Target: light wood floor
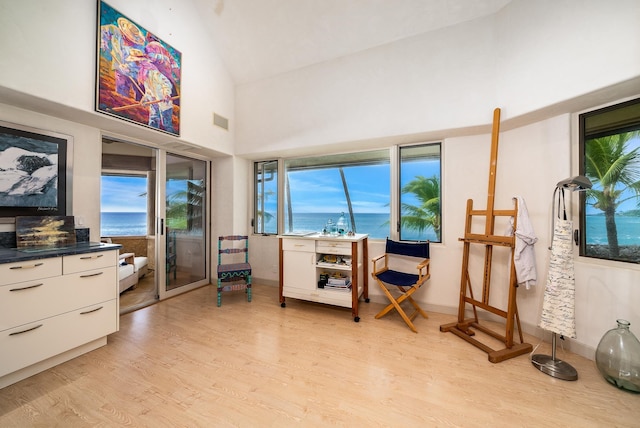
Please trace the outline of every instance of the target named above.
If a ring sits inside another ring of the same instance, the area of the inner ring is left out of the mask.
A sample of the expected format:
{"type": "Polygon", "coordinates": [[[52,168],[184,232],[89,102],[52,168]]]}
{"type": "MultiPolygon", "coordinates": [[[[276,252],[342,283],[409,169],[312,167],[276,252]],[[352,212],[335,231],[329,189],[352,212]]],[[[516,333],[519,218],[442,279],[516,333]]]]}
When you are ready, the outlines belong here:
{"type": "MultiPolygon", "coordinates": [[[[54,426],[243,427],[332,426],[365,427],[640,427],[640,396],[614,388],[600,377],[592,361],[558,350],[558,356],[573,365],[580,375],[576,382],[559,381],[536,370],[525,355],[493,365],[485,353],[450,333],[440,333],[439,325],[456,320],[450,315],[431,314],[429,319],[416,319],[418,334],[412,333],[396,314],[376,321],[373,316],[383,306],[375,303],[362,304],[360,323],[353,322],[349,310],[288,299],[286,309],[279,306],[276,287],[254,285],[253,303],[247,303],[243,292],[224,294],[222,307],[216,307],[214,286],[208,286],[122,316],[119,332],[110,336],[107,346],[0,390],[0,427],[54,426]]],[[[551,353],[544,343],[536,352],[551,353]]],[[[535,346],[540,341],[527,338],[535,346]]]]}
{"type": "Polygon", "coordinates": [[[144,277],[140,278],[135,288],[129,289],[120,294],[120,313],[123,314],[142,307],[147,306],[156,302],[156,295],[158,294],[155,283],[155,272],[149,271],[144,277]]]}

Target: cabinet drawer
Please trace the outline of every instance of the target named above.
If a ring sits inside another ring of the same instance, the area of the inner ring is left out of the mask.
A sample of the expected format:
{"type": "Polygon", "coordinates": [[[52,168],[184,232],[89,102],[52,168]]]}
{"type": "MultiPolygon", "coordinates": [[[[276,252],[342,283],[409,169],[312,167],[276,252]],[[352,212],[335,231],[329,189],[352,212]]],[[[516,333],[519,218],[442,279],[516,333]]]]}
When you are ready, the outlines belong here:
{"type": "Polygon", "coordinates": [[[65,275],[71,273],[79,272],[113,266],[117,266],[118,257],[117,255],[117,251],[103,251],[101,252],[96,252],[66,256],[63,257],[63,271],[65,275]]]}
{"type": "MultiPolygon", "coordinates": [[[[69,288],[61,275],[56,277],[23,282],[0,287],[0,331],[62,313],[67,306],[67,299],[74,296],[69,294],[69,288]]],[[[73,306],[67,310],[79,307],[73,306]]]]}
{"type": "Polygon", "coordinates": [[[316,244],[316,250],[318,253],[331,254],[350,255],[351,253],[352,246],[351,242],[322,241],[318,241],[316,244]]]}
{"type": "Polygon", "coordinates": [[[295,239],[283,239],[282,246],[284,251],[296,251],[315,252],[315,240],[295,239]]]}
{"type": "Polygon", "coordinates": [[[352,306],[352,296],[351,292],[346,292],[340,291],[319,289],[311,290],[304,289],[293,287],[285,287],[283,290],[283,296],[309,301],[329,304],[337,306],[351,308],[352,306]]]}
{"type": "Polygon", "coordinates": [[[71,311],[98,302],[106,301],[117,297],[116,266],[109,268],[34,281],[29,281],[0,287],[0,331],[25,324],[33,321],[47,318],[62,313],[71,311]]]}
{"type": "Polygon", "coordinates": [[[62,257],[48,258],[21,262],[9,263],[0,265],[0,285],[10,284],[50,277],[58,276],[62,274],[62,257]]]}
{"type": "Polygon", "coordinates": [[[94,305],[18,327],[0,332],[0,362],[0,377],[13,372],[105,336],[117,330],[117,301],[113,300],[94,305]]]}

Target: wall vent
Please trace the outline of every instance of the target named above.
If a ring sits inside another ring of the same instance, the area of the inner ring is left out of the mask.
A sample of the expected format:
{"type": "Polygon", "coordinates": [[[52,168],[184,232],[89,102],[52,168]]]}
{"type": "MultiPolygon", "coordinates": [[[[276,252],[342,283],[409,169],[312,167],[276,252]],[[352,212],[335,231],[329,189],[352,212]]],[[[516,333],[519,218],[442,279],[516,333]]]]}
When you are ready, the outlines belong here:
{"type": "Polygon", "coordinates": [[[213,124],[226,130],[230,129],[229,128],[229,123],[228,119],[215,113],[213,115],[213,124]]]}

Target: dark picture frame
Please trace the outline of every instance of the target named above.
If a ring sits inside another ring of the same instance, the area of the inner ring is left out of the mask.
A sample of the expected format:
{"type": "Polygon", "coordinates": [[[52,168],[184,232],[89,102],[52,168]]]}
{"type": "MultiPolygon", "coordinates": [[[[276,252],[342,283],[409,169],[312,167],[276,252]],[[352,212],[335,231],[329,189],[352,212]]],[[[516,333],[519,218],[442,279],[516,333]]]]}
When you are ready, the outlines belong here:
{"type": "Polygon", "coordinates": [[[25,126],[0,121],[0,223],[13,223],[16,216],[46,215],[59,216],[70,215],[72,210],[72,177],[73,137],[55,132],[41,130],[25,126]]]}
{"type": "Polygon", "coordinates": [[[99,0],[98,9],[96,83],[96,111],[176,136],[180,136],[180,97],[181,75],[181,53],[177,50],[138,24],[104,2],[99,0]]]}

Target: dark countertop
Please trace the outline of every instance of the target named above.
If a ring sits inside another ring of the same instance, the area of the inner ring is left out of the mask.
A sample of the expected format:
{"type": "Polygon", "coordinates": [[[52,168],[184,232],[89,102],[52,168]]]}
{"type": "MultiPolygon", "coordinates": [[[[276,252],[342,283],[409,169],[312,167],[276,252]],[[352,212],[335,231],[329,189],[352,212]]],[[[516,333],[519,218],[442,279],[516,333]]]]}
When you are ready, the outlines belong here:
{"type": "Polygon", "coordinates": [[[63,247],[51,248],[44,247],[42,248],[0,248],[0,264],[19,262],[47,258],[104,251],[121,249],[123,245],[117,244],[112,244],[93,242],[80,242],[75,244],[63,247]]]}

